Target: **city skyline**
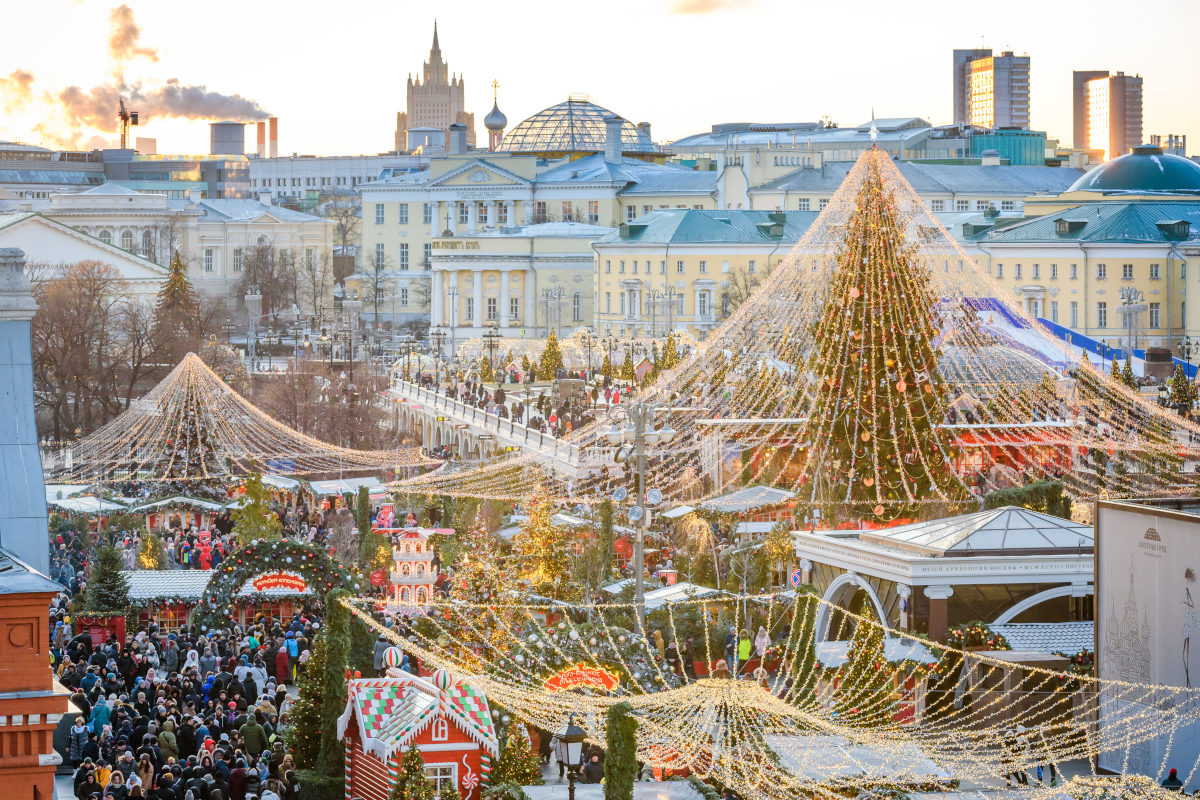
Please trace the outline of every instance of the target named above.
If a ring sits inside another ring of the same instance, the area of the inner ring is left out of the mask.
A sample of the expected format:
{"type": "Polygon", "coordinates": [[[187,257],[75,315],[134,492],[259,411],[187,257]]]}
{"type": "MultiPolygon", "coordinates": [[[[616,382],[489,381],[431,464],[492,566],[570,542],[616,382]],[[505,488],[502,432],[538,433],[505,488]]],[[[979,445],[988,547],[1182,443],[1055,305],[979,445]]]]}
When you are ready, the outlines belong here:
{"type": "MultiPolygon", "coordinates": [[[[666,141],[706,130],[715,122],[811,122],[827,116],[842,126],[855,126],[871,116],[920,116],[937,125],[953,121],[951,59],[954,48],[983,47],[1031,56],[1031,127],[1070,145],[1072,137],[1072,70],[1095,69],[1141,75],[1145,81],[1144,134],[1196,133],[1200,109],[1172,101],[1191,76],[1179,70],[1178,57],[1200,9],[1185,9],[1152,41],[1131,44],[1118,22],[1125,8],[1107,0],[1094,3],[1091,27],[1073,32],[1028,24],[1028,14],[1042,13],[1039,4],[1017,2],[1004,17],[944,22],[882,14],[883,3],[872,3],[855,28],[835,9],[805,9],[769,0],[653,0],[649,3],[619,2],[601,14],[565,15],[560,6],[528,2],[519,18],[477,1],[436,10],[442,48],[451,70],[465,78],[467,110],[481,117],[491,108],[492,80],[500,81],[499,102],[511,126],[541,109],[579,93],[635,122],[650,121],[656,141],[666,141]],[[812,29],[840,31],[842,36],[817,36],[812,29]]],[[[224,29],[234,42],[196,41],[190,30],[178,25],[170,7],[134,1],[125,12],[116,3],[58,0],[59,10],[78,22],[60,31],[53,52],[30,40],[14,42],[0,60],[0,78],[5,79],[0,137],[50,145],[68,143],[71,127],[59,97],[71,85],[82,88],[69,99],[94,104],[74,117],[88,122],[72,145],[99,146],[93,125],[113,123],[102,138],[116,141],[116,118],[95,88],[140,84],[148,108],[174,109],[195,100],[194,119],[170,119],[144,108],[142,124],[132,135],[158,139],[159,152],[207,152],[209,131],[202,110],[230,108],[248,116],[262,110],[280,118],[280,155],[374,153],[392,148],[396,112],[404,109],[406,76],[418,74],[429,50],[435,16],[428,8],[372,6],[360,0],[340,4],[337,18],[299,13],[282,17],[263,6],[242,7],[220,0],[205,7],[214,19],[238,19],[238,30],[224,29]],[[310,39],[318,28],[326,40],[310,39]]]]}

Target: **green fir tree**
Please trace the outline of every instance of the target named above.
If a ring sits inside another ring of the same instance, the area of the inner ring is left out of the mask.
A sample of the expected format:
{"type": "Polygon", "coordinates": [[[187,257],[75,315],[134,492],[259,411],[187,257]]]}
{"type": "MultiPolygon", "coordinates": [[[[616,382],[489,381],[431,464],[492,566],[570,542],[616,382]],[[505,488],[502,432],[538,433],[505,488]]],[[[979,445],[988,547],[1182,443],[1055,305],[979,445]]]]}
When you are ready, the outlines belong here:
{"type": "Polygon", "coordinates": [[[636,750],[636,734],[638,723],[632,712],[632,706],[627,702],[620,702],[610,707],[607,714],[606,735],[606,756],[604,766],[604,800],[632,800],[634,783],[637,778],[638,758],[636,750]]]}
{"type": "Polygon", "coordinates": [[[390,795],[390,800],[435,800],[436,794],[434,786],[430,784],[425,775],[425,763],[422,757],[418,746],[413,745],[402,755],[399,775],[390,795]]]}
{"type": "Polygon", "coordinates": [[[290,715],[290,724],[285,731],[286,743],[293,751],[296,763],[301,768],[312,769],[316,767],[321,744],[321,713],[323,705],[326,674],[326,639],[323,633],[317,637],[312,646],[309,660],[299,682],[299,693],[290,715]]]}
{"type": "Polygon", "coordinates": [[[882,626],[874,620],[870,603],[864,595],[856,613],[867,619],[857,621],[848,650],[846,663],[842,665],[834,711],[853,727],[881,727],[892,723],[891,712],[894,706],[892,676],[892,671],[884,656],[884,634],[882,626]]]}
{"type": "Polygon", "coordinates": [[[244,546],[256,540],[279,540],[282,536],[282,526],[278,517],[269,504],[269,492],[264,485],[260,473],[251,473],[244,479],[244,504],[233,510],[234,532],[240,545],[244,546]]]}
{"type": "Polygon", "coordinates": [[[1170,387],[1169,404],[1182,416],[1189,416],[1191,408],[1197,398],[1197,390],[1194,384],[1188,379],[1182,366],[1178,364],[1170,381],[1170,387]]]}
{"type": "Polygon", "coordinates": [[[613,366],[610,358],[610,354],[606,352],[603,361],[600,371],[602,376],[611,379],[613,378],[614,374],[613,366]]]}
{"type": "Polygon", "coordinates": [[[538,377],[543,380],[553,380],[557,370],[563,368],[563,358],[555,330],[551,329],[538,366],[538,377]]]}
{"type": "Polygon", "coordinates": [[[518,729],[519,724],[514,721],[509,726],[497,761],[492,770],[489,780],[490,785],[498,785],[511,782],[523,786],[543,784],[540,757],[532,751],[529,740],[518,729]]]}
{"type": "Polygon", "coordinates": [[[129,605],[129,586],[127,577],[123,572],[123,562],[119,551],[113,547],[102,546],[98,548],[88,576],[84,606],[86,610],[94,613],[113,615],[126,613],[129,605]]]}
{"type": "Polygon", "coordinates": [[[495,372],[491,363],[488,357],[484,356],[481,362],[480,369],[480,379],[482,382],[489,383],[495,381],[495,372]]]}
{"type": "Polygon", "coordinates": [[[676,366],[679,362],[679,353],[673,333],[668,333],[661,358],[661,369],[668,370],[676,366]]]}
{"type": "Polygon", "coordinates": [[[358,560],[363,573],[367,575],[374,570],[386,567],[391,559],[391,549],[387,537],[371,528],[371,504],[367,487],[359,486],[356,498],[355,514],[358,533],[358,560]]]}
{"type": "Polygon", "coordinates": [[[625,357],[621,365],[619,377],[623,380],[631,381],[635,378],[634,366],[631,353],[631,348],[626,348],[625,357]]]}
{"type": "Polygon", "coordinates": [[[140,569],[149,570],[163,570],[168,568],[168,561],[165,548],[165,543],[160,535],[156,532],[149,532],[142,535],[137,558],[137,564],[140,569]]]}
{"type": "Polygon", "coordinates": [[[1122,368],[1121,377],[1121,381],[1127,386],[1134,391],[1138,391],[1138,384],[1132,370],[1131,357],[1127,355],[1122,368]]]}

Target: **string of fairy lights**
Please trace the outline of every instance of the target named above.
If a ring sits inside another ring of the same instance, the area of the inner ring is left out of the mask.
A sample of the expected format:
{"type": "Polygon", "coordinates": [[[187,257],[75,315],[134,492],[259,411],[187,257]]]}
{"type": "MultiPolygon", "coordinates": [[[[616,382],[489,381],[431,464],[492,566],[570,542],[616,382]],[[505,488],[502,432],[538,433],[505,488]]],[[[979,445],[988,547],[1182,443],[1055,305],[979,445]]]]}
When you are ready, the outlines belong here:
{"type": "MultiPolygon", "coordinates": [[[[921,640],[923,659],[889,662],[885,655],[885,639],[909,636],[809,595],[770,594],[750,597],[687,599],[647,612],[647,626],[639,627],[631,604],[514,604],[436,603],[402,634],[385,624],[373,598],[349,598],[343,601],[354,617],[431,668],[447,668],[519,719],[553,731],[572,713],[593,742],[603,745],[606,710],[616,702],[629,701],[638,719],[638,758],[656,767],[687,770],[731,787],[748,800],[780,800],[808,794],[832,798],[890,789],[948,791],[965,782],[990,791],[1020,790],[1024,795],[1041,795],[1033,787],[1009,785],[1010,776],[1068,762],[1093,764],[1100,752],[1126,752],[1159,737],[1173,738],[1200,721],[1200,689],[1158,686],[1097,678],[1006,661],[999,653],[965,651],[921,640]],[[738,679],[690,675],[676,668],[651,642],[669,642],[679,651],[690,636],[695,659],[709,665],[723,657],[722,631],[745,624],[744,604],[776,640],[764,656],[772,669],[738,679]],[[546,686],[551,678],[580,665],[620,676],[615,688],[556,691],[546,686]],[[840,657],[816,646],[823,641],[845,644],[840,657]],[[816,630],[818,619],[830,619],[828,630],[816,630]],[[1109,708],[1101,723],[1099,705],[1109,708]]],[[[1092,774],[1066,788],[1088,798],[1107,787],[1131,786],[1134,796],[1159,795],[1152,783],[1132,774],[1116,779],[1092,774]]],[[[1186,783],[1199,765],[1175,764],[1186,783]]]]}
{"type": "Polygon", "coordinates": [[[362,451],[332,445],[292,429],[263,412],[231,388],[196,355],[189,353],[174,370],[150,391],[112,421],[58,453],[45,470],[62,482],[97,482],[134,477],[151,480],[194,481],[221,479],[266,469],[279,474],[304,474],[427,467],[437,465],[417,448],[362,451]]]}
{"type": "MultiPolygon", "coordinates": [[[[929,504],[974,507],[973,472],[1062,480],[1072,498],[1187,495],[1195,491],[1195,476],[1179,466],[1200,459],[1200,427],[1109,376],[1106,364],[1093,365],[1031,317],[947,234],[882,150],[867,150],[795,249],[754,294],[683,361],[644,390],[638,399],[664,402],[672,408],[659,418],[680,432],[668,445],[649,445],[650,482],[680,502],[713,496],[723,490],[711,454],[731,445],[745,454],[739,466],[742,483],[765,483],[795,491],[810,506],[851,507],[858,516],[886,521],[929,504]]],[[[559,463],[556,448],[534,446],[514,457],[476,468],[421,474],[396,484],[402,491],[513,500],[544,484],[558,497],[591,503],[625,478],[604,436],[610,423],[603,420],[576,430],[566,440],[583,458],[578,466],[559,463]]]]}

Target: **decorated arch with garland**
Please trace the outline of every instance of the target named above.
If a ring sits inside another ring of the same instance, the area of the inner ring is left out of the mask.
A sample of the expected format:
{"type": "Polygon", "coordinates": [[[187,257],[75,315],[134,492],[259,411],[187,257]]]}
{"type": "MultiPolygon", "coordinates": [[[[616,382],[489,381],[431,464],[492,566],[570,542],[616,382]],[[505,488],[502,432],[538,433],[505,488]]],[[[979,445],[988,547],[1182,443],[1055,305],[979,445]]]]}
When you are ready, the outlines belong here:
{"type": "Polygon", "coordinates": [[[362,591],[362,580],[341,564],[333,561],[324,549],[308,543],[283,539],[279,540],[257,540],[236,550],[215,569],[200,601],[198,623],[211,627],[220,627],[232,624],[239,590],[246,582],[261,576],[298,576],[318,599],[334,588],[345,588],[353,592],[362,591]]]}

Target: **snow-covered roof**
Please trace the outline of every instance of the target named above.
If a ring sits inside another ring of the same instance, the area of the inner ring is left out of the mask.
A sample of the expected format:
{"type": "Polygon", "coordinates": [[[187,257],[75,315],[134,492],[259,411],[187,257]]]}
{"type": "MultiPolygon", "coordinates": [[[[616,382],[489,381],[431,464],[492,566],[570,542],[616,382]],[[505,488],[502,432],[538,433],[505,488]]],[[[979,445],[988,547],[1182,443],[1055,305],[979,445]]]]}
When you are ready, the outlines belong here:
{"type": "Polygon", "coordinates": [[[693,507],[686,505],[680,505],[661,513],[658,516],[665,519],[675,520],[695,511],[693,507]]]}
{"type": "Polygon", "coordinates": [[[300,481],[295,479],[271,474],[263,474],[261,477],[263,484],[277,488],[287,490],[292,490],[297,489],[300,485],[300,481]]]}
{"type": "MultiPolygon", "coordinates": [[[[184,601],[197,601],[202,597],[214,570],[134,570],[122,572],[128,580],[130,600],[141,601],[169,598],[177,598],[184,601]]],[[[247,581],[239,591],[239,596],[246,597],[257,593],[269,598],[293,597],[311,594],[311,589],[300,592],[285,588],[272,588],[259,593],[252,585],[251,581],[247,581]]]]}
{"type": "Polygon", "coordinates": [[[1084,650],[1091,651],[1095,650],[1094,621],[1079,621],[1077,622],[1045,623],[1015,623],[995,624],[988,626],[995,632],[1003,635],[1014,651],[1034,651],[1048,654],[1059,653],[1073,655],[1084,650]]]}
{"type": "Polygon", "coordinates": [[[795,498],[795,493],[777,488],[761,486],[750,486],[725,495],[709,499],[700,504],[700,508],[721,513],[745,513],[769,506],[781,505],[795,498]]]}
{"type": "Polygon", "coordinates": [[[130,509],[134,512],[143,512],[164,507],[191,507],[200,508],[211,511],[219,511],[224,509],[226,505],[202,499],[180,495],[140,505],[130,509]]]}
{"type": "Polygon", "coordinates": [[[859,533],[858,538],[862,541],[928,556],[991,554],[1002,552],[1022,552],[1091,551],[1094,543],[1093,527],[1020,507],[1007,506],[966,515],[859,533]]]}
{"type": "Polygon", "coordinates": [[[122,512],[128,510],[122,505],[112,501],[90,496],[77,496],[58,499],[47,498],[47,505],[57,509],[83,514],[91,514],[117,512],[122,512]]]}
{"type": "Polygon", "coordinates": [[[662,587],[645,593],[645,608],[650,611],[667,604],[695,598],[699,598],[728,593],[717,589],[685,582],[681,582],[674,585],[662,587]]]}
{"type": "Polygon", "coordinates": [[[799,778],[815,782],[833,779],[866,776],[886,777],[890,783],[903,783],[947,779],[951,776],[926,755],[916,744],[890,740],[884,747],[855,743],[843,737],[831,735],[812,734],[787,736],[769,735],[764,737],[768,745],[779,754],[782,767],[799,778]]]}
{"type": "MultiPolygon", "coordinates": [[[[913,639],[887,638],[884,642],[884,656],[888,661],[895,662],[909,660],[932,665],[937,661],[925,645],[913,639]]],[[[816,643],[816,660],[828,668],[838,668],[847,662],[851,642],[846,639],[836,641],[824,641],[816,643]]]]}
{"type": "Polygon", "coordinates": [[[360,486],[365,486],[371,495],[382,495],[387,493],[383,484],[377,477],[361,477],[359,478],[346,478],[334,480],[312,481],[311,485],[313,493],[319,496],[330,496],[348,493],[355,494],[360,486]]]}
{"type": "Polygon", "coordinates": [[[629,586],[636,582],[634,578],[624,578],[613,583],[600,587],[600,590],[615,596],[621,592],[627,586],[629,586]]]}

